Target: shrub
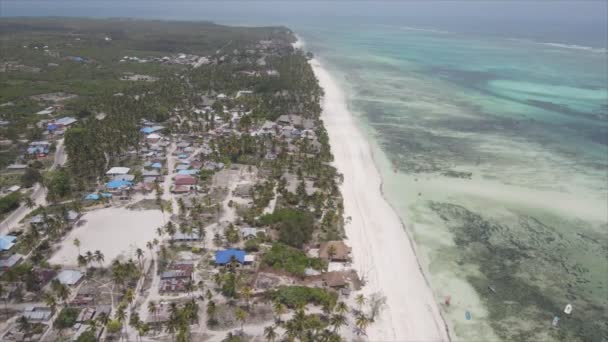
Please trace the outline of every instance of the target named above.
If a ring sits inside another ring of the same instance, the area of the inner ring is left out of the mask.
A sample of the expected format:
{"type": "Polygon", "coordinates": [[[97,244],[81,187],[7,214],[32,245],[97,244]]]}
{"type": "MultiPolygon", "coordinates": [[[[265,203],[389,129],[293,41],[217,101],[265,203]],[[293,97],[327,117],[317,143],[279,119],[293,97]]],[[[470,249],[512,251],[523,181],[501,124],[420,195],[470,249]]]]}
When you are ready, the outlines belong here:
{"type": "Polygon", "coordinates": [[[303,276],[306,268],[310,267],[317,270],[321,270],[326,268],[326,263],[324,260],[317,258],[308,258],[305,253],[299,250],[281,243],[275,243],[269,251],[262,257],[262,263],[267,266],[277,269],[286,271],[294,275],[303,276]]]}
{"type": "Polygon", "coordinates": [[[41,181],[42,180],[42,176],[38,170],[30,167],[26,169],[24,173],[21,177],[21,185],[26,188],[30,188],[31,187],[36,183],[41,181]]]}
{"type": "Polygon", "coordinates": [[[253,239],[247,240],[245,243],[244,250],[247,252],[257,252],[259,249],[259,242],[256,237],[253,239]]]}
{"type": "Polygon", "coordinates": [[[0,213],[6,213],[11,211],[17,208],[19,205],[21,198],[21,194],[18,192],[14,192],[10,194],[1,198],[0,199],[0,213]]]}
{"type": "Polygon", "coordinates": [[[64,308],[59,314],[57,318],[54,322],[54,327],[60,329],[64,329],[72,327],[76,322],[80,310],[73,308],[64,308]]]}
{"type": "Polygon", "coordinates": [[[328,305],[330,308],[334,306],[338,297],[336,292],[326,290],[322,288],[314,288],[302,286],[282,286],[276,290],[267,292],[267,296],[274,301],[278,301],[291,308],[298,307],[299,305],[310,304],[321,305],[319,306],[328,305]]]}

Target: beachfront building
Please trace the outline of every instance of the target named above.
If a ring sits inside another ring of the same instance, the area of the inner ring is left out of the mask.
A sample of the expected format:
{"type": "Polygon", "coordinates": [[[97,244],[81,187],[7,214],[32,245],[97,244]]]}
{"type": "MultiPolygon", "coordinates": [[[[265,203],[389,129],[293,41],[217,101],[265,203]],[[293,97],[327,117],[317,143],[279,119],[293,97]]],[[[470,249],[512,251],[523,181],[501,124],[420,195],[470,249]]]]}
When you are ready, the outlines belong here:
{"type": "Polygon", "coordinates": [[[347,246],[344,242],[340,240],[341,241],[331,241],[325,242],[320,244],[319,251],[319,257],[328,261],[346,262],[350,260],[350,256],[351,248],[347,246]]]}

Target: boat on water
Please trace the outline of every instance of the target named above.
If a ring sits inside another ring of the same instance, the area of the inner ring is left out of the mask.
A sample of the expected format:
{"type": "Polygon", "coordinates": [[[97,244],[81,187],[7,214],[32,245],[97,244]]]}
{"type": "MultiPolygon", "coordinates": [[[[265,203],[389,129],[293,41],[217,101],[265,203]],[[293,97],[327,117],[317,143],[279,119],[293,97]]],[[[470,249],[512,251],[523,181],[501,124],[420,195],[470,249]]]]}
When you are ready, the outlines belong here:
{"type": "Polygon", "coordinates": [[[573,308],[571,304],[567,304],[564,310],[564,313],[568,314],[568,315],[572,313],[573,308]]]}
{"type": "Polygon", "coordinates": [[[471,320],[471,314],[469,310],[467,310],[465,314],[466,321],[467,320],[471,320]]]}
{"type": "Polygon", "coordinates": [[[560,319],[558,316],[554,316],[552,323],[553,328],[554,327],[557,327],[560,319]]]}

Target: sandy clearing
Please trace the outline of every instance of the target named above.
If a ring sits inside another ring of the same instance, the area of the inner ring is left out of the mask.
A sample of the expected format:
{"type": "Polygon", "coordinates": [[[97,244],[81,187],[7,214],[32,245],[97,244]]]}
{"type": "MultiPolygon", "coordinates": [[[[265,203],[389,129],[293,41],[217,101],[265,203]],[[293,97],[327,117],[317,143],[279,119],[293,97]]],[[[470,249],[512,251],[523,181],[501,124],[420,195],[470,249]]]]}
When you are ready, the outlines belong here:
{"type": "Polygon", "coordinates": [[[153,240],[156,236],[156,228],[163,225],[163,214],[158,210],[143,210],[139,211],[122,208],[106,208],[87,213],[81,218],[87,222],[79,227],[74,228],[63,241],[60,248],[48,261],[52,264],[59,264],[69,266],[77,265],[78,248],[73,245],[74,238],[78,238],[81,242],[80,253],[92,252],[99,250],[105,255],[104,265],[110,265],[113,259],[121,255],[126,258],[135,257],[135,249],[140,248],[146,252],[146,242],[153,240]]]}

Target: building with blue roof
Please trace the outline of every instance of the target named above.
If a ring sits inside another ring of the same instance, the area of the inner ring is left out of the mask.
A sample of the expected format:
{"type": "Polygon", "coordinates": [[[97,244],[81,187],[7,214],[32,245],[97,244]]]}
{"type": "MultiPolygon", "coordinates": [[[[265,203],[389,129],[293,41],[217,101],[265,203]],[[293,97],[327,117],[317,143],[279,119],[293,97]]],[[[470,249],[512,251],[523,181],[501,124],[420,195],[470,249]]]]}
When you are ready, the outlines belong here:
{"type": "Polygon", "coordinates": [[[109,189],[117,189],[121,188],[132,187],[133,183],[129,181],[121,180],[113,180],[107,183],[106,184],[106,188],[109,189]]]}
{"type": "Polygon", "coordinates": [[[160,169],[162,168],[162,164],[158,162],[154,163],[149,166],[152,168],[160,169]]]}
{"type": "Polygon", "coordinates": [[[178,174],[183,175],[197,175],[199,172],[199,170],[180,170],[176,173],[178,174]]]}
{"type": "Polygon", "coordinates": [[[89,194],[85,196],[85,200],[98,200],[100,199],[100,195],[96,193],[93,193],[89,194]]]}
{"type": "Polygon", "coordinates": [[[16,237],[11,235],[4,235],[0,236],[0,251],[7,251],[9,250],[15,245],[16,237]]]}
{"type": "Polygon", "coordinates": [[[215,265],[228,265],[233,257],[241,264],[245,264],[245,258],[246,254],[245,251],[236,249],[229,249],[225,250],[220,250],[216,252],[215,257],[215,265]]]}

